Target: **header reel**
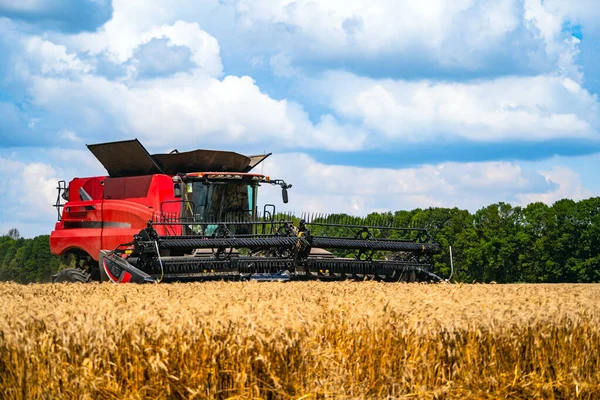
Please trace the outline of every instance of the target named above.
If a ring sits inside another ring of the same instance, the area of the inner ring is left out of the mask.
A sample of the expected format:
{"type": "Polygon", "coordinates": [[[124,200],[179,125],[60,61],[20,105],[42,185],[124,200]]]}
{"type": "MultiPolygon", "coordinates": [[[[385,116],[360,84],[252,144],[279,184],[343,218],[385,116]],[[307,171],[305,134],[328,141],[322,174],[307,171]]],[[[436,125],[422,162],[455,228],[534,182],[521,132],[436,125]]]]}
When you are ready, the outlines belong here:
{"type": "Polygon", "coordinates": [[[225,221],[180,222],[172,220],[164,221],[149,221],[147,227],[134,237],[134,242],[123,245],[111,252],[103,252],[101,263],[106,273],[102,276],[116,282],[128,276],[130,281],[178,281],[228,279],[233,280],[305,280],[309,279],[334,280],[422,281],[436,282],[442,279],[430,272],[433,255],[440,252],[440,246],[432,241],[425,229],[399,227],[381,218],[359,218],[342,215],[302,214],[299,219],[291,214],[279,214],[275,217],[264,208],[266,217],[234,216],[225,221]],[[179,236],[159,236],[154,228],[155,225],[170,225],[174,224],[196,225],[198,234],[179,236]],[[243,224],[248,228],[241,231],[253,233],[234,234],[232,227],[243,224]]]}

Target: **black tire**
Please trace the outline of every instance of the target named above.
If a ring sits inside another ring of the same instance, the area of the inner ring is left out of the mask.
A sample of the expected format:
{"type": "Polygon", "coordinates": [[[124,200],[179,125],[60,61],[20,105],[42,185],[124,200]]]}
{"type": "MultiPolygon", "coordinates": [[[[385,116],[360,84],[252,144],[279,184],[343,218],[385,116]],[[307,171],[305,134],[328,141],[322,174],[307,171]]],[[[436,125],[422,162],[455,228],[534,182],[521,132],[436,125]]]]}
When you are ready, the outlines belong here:
{"type": "Polygon", "coordinates": [[[91,275],[85,271],[74,268],[68,268],[60,271],[55,276],[53,280],[54,283],[66,282],[73,283],[88,283],[92,281],[91,275]]]}
{"type": "Polygon", "coordinates": [[[89,272],[92,281],[101,282],[101,273],[99,265],[97,262],[93,262],[90,266],[89,268],[89,272]]]}

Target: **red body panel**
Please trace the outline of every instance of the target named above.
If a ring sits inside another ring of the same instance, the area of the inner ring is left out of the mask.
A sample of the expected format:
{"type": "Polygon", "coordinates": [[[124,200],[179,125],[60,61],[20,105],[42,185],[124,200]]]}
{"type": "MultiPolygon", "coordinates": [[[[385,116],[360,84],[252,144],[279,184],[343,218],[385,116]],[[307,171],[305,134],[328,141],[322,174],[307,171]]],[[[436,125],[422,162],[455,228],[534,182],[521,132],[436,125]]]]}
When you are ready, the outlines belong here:
{"type": "MultiPolygon", "coordinates": [[[[68,200],[64,205],[61,219],[50,236],[50,248],[53,253],[59,255],[71,252],[85,252],[98,262],[100,250],[112,250],[122,244],[131,242],[134,236],[147,226],[148,221],[157,221],[164,217],[175,220],[180,216],[182,200],[174,197],[174,184],[172,176],[161,174],[119,177],[93,177],[72,179],[68,187],[68,200]],[[89,197],[92,200],[81,200],[89,197]]],[[[264,176],[259,174],[210,172],[191,173],[187,176],[203,176],[228,177],[241,176],[253,178],[264,176]]],[[[159,235],[182,235],[182,225],[156,225],[155,229],[159,235]]]]}
{"type": "MultiPolygon", "coordinates": [[[[156,174],[148,176],[116,178],[105,177],[75,178],[69,184],[69,192],[68,201],[64,206],[61,221],[57,222],[54,230],[50,236],[50,248],[53,254],[62,254],[72,251],[83,251],[97,261],[101,249],[115,249],[118,245],[132,241],[134,235],[144,228],[150,220],[156,220],[163,213],[171,216],[178,215],[180,210],[180,202],[175,202],[172,178],[167,175],[156,174]],[[80,187],[94,200],[81,201],[80,187]],[[105,184],[108,190],[105,197],[105,184]],[[126,197],[132,195],[140,197],[126,197]]],[[[181,226],[174,225],[169,227],[170,234],[181,234],[181,226]]],[[[163,225],[156,227],[158,234],[165,234],[163,225]]]]}

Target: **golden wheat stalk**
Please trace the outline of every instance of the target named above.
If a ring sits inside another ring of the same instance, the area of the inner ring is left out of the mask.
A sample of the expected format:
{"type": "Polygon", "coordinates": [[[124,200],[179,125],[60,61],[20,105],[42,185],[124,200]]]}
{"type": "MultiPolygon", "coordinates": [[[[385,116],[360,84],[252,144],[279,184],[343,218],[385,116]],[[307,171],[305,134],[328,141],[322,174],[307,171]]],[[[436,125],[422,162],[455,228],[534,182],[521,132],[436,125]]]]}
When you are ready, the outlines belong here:
{"type": "Polygon", "coordinates": [[[398,398],[600,398],[600,285],[431,285],[364,282],[324,283],[214,283],[159,285],[34,285],[0,284],[0,394],[6,399],[67,398],[337,398],[341,397],[398,398]]]}

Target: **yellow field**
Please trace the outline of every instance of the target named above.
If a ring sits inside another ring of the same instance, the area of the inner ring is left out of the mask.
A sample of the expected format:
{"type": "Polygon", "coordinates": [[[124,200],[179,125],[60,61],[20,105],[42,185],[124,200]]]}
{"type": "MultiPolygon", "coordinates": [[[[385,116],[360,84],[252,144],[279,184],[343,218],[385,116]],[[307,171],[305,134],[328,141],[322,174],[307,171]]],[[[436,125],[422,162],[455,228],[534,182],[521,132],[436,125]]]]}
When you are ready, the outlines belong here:
{"type": "Polygon", "coordinates": [[[385,284],[370,282],[325,283],[217,283],[158,285],[32,285],[0,284],[0,394],[5,398],[316,398],[341,397],[398,398],[600,398],[600,285],[455,285],[385,284]]]}

